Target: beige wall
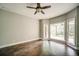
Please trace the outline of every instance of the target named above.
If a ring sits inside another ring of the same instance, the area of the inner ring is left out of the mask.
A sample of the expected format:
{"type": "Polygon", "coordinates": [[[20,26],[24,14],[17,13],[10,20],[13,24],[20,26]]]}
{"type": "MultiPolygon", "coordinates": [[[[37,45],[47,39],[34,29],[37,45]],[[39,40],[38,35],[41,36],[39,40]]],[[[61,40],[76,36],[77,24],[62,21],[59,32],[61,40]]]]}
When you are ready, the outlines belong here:
{"type": "Polygon", "coordinates": [[[5,11],[0,9],[0,47],[2,47],[13,44],[21,42],[30,40],[34,40],[37,39],[39,34],[38,33],[39,29],[38,31],[38,25],[39,27],[38,23],[39,25],[38,20],[34,19],[24,16],[20,15],[10,12],[5,11]]]}

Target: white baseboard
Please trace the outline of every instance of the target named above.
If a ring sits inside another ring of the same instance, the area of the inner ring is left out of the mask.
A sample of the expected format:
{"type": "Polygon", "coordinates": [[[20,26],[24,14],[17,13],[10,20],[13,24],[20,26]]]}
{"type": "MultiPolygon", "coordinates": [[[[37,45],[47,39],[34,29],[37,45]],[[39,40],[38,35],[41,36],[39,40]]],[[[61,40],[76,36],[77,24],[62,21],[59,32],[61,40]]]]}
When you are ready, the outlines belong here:
{"type": "Polygon", "coordinates": [[[38,39],[32,39],[30,40],[24,41],[15,43],[4,45],[0,46],[0,48],[2,48],[15,45],[18,44],[25,43],[23,42],[28,42],[36,40],[40,40],[38,39]]]}

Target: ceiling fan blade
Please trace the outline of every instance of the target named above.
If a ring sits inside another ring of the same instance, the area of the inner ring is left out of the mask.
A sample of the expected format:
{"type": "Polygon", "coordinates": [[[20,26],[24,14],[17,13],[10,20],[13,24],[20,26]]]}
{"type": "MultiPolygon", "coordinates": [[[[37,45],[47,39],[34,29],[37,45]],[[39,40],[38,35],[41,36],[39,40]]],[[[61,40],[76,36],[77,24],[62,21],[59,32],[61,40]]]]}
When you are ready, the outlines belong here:
{"type": "Polygon", "coordinates": [[[41,7],[41,9],[46,9],[52,7],[50,5],[48,6],[41,7]]]}
{"type": "Polygon", "coordinates": [[[26,6],[27,8],[36,9],[35,7],[26,6]]]}
{"type": "Polygon", "coordinates": [[[42,11],[41,12],[42,14],[46,14],[42,11]]]}
{"type": "Polygon", "coordinates": [[[34,15],[38,12],[36,11],[35,11],[34,15]]]}

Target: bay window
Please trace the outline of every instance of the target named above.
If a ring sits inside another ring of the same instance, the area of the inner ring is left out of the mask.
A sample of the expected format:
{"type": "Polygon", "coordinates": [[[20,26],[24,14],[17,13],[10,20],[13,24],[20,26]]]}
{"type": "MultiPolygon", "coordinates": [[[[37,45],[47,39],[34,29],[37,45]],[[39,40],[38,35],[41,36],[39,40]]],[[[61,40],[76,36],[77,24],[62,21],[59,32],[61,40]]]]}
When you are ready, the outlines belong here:
{"type": "Polygon", "coordinates": [[[68,20],[68,43],[73,44],[71,45],[75,45],[75,18],[71,18],[69,19],[68,20]]]}
{"type": "Polygon", "coordinates": [[[51,39],[64,40],[64,22],[58,22],[60,23],[50,24],[50,37],[51,39]]]}

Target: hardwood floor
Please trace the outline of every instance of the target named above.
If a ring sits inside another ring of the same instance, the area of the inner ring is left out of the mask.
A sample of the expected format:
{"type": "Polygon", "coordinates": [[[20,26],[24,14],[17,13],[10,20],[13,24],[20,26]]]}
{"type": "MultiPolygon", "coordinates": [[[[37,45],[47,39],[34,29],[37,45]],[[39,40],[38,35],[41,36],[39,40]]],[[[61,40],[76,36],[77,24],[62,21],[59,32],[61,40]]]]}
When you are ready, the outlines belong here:
{"type": "Polygon", "coordinates": [[[42,42],[42,40],[38,40],[36,41],[25,43],[20,44],[8,47],[0,49],[0,55],[3,56],[37,56],[41,54],[42,42]]]}
{"type": "Polygon", "coordinates": [[[57,43],[52,41],[48,41],[36,40],[38,41],[27,42],[29,43],[24,43],[12,46],[8,47],[7,47],[0,49],[0,56],[77,56],[76,52],[72,49],[69,47],[62,44],[57,43]]]}
{"type": "Polygon", "coordinates": [[[62,43],[61,44],[57,42],[53,41],[43,41],[43,52],[42,50],[43,54],[43,55],[56,56],[77,56],[77,55],[76,51],[71,48],[68,46],[62,43]]]}

